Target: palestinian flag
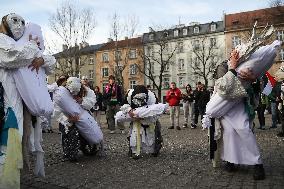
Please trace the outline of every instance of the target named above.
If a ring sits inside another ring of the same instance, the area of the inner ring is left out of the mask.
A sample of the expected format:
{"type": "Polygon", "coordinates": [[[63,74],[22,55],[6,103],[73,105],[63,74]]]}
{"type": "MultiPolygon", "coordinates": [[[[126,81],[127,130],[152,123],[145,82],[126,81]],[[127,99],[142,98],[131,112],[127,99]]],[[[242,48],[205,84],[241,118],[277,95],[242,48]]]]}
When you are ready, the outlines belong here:
{"type": "Polygon", "coordinates": [[[274,77],[272,76],[267,72],[265,73],[267,74],[265,74],[268,80],[266,85],[263,90],[262,93],[268,96],[272,91],[273,87],[277,86],[276,85],[276,81],[274,77]]]}

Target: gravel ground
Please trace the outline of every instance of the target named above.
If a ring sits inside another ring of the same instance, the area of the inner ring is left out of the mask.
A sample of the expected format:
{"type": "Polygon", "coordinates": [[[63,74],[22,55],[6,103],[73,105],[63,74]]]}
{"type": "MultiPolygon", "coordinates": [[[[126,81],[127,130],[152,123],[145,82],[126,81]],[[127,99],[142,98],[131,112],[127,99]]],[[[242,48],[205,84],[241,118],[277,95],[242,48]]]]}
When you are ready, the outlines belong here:
{"type": "MultiPolygon", "coordinates": [[[[117,134],[109,134],[106,128],[106,123],[102,124],[106,146],[106,157],[88,157],[82,155],[77,163],[72,163],[63,159],[60,141],[60,135],[57,133],[47,133],[43,134],[44,138],[43,147],[45,151],[46,178],[37,178],[30,172],[23,172],[22,177],[21,188],[44,188],[53,189],[68,188],[72,189],[79,188],[255,188],[284,188],[284,139],[276,136],[280,128],[263,130],[256,130],[256,136],[262,152],[266,174],[266,179],[263,181],[255,181],[252,179],[253,167],[247,166],[240,166],[237,172],[231,173],[224,171],[223,166],[217,168],[213,168],[209,158],[207,131],[201,131],[201,127],[194,129],[168,130],[169,122],[169,115],[163,115],[160,120],[162,124],[162,133],[164,140],[164,144],[161,153],[158,157],[145,156],[138,160],[134,160],[128,157],[128,147],[127,134],[115,133],[117,134]]],[[[52,127],[56,128],[55,122],[52,127]]],[[[106,120],[103,116],[102,120],[106,120]]]]}

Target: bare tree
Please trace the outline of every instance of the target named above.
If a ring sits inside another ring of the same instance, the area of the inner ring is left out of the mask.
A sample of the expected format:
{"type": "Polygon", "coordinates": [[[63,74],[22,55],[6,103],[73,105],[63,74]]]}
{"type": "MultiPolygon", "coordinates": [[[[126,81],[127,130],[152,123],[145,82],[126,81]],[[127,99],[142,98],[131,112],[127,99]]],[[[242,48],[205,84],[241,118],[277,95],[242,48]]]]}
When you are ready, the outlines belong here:
{"type": "Polygon", "coordinates": [[[137,65],[139,72],[146,76],[151,82],[153,86],[157,91],[159,100],[161,100],[161,94],[163,86],[163,84],[164,72],[168,69],[170,65],[174,63],[172,59],[177,49],[177,45],[174,45],[170,44],[169,40],[167,39],[168,35],[167,31],[158,32],[160,35],[154,35],[156,34],[154,33],[159,34],[152,29],[153,33],[151,33],[151,34],[156,36],[156,40],[157,42],[155,46],[144,46],[144,50],[139,53],[142,58],[144,62],[144,66],[142,67],[141,65],[137,65]],[[154,73],[154,67],[158,68],[158,73],[154,73]],[[156,65],[158,66],[153,66],[156,65]]]}
{"type": "Polygon", "coordinates": [[[201,43],[199,40],[193,41],[192,46],[194,47],[193,48],[192,52],[194,56],[193,57],[192,64],[190,64],[191,69],[193,70],[193,74],[202,78],[206,87],[208,86],[208,81],[212,79],[213,78],[213,74],[215,70],[217,67],[217,63],[220,62],[218,52],[218,48],[216,45],[216,40],[215,38],[211,38],[204,36],[205,37],[201,38],[201,43]]]}
{"type": "Polygon", "coordinates": [[[123,72],[127,66],[129,61],[129,54],[131,49],[130,48],[131,44],[127,43],[126,42],[126,46],[122,47],[126,49],[124,56],[122,53],[123,52],[120,48],[119,45],[119,41],[124,33],[127,41],[128,37],[130,38],[133,37],[136,32],[138,24],[139,24],[139,19],[135,15],[129,16],[126,18],[124,23],[122,23],[120,16],[116,13],[114,13],[111,18],[110,27],[110,36],[114,43],[115,47],[114,46],[115,65],[113,69],[113,72],[117,80],[119,85],[124,89],[124,79],[123,72]]]}
{"type": "Polygon", "coordinates": [[[270,0],[269,2],[269,6],[272,7],[276,7],[283,6],[284,4],[284,0],[270,0]]]}
{"type": "Polygon", "coordinates": [[[74,76],[78,76],[81,67],[85,61],[80,60],[80,50],[86,46],[88,38],[90,37],[94,30],[96,25],[94,13],[94,10],[89,8],[87,9],[80,9],[75,5],[74,1],[69,1],[67,0],[62,3],[60,7],[57,8],[56,12],[52,14],[49,20],[49,24],[52,31],[62,40],[63,44],[63,51],[58,54],[59,62],[57,68],[62,74],[66,74],[74,76]]]}

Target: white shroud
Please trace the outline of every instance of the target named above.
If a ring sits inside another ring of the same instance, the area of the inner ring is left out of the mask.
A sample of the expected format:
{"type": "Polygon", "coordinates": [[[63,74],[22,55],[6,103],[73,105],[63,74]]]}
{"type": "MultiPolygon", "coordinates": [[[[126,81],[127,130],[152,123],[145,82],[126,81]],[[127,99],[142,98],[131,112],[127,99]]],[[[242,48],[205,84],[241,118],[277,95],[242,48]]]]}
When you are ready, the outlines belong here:
{"type": "MultiPolygon", "coordinates": [[[[19,92],[22,98],[32,115],[39,116],[50,116],[53,112],[53,104],[51,100],[50,96],[48,92],[46,80],[46,68],[51,67],[55,62],[55,58],[52,56],[42,55],[42,53],[39,49],[38,57],[43,56],[45,62],[44,67],[40,67],[37,74],[35,70],[33,71],[27,66],[18,69],[14,71],[13,75],[16,85],[17,89],[19,92]]],[[[40,39],[42,51],[44,50],[43,42],[43,38],[40,26],[35,24],[29,23],[26,27],[24,35],[15,43],[20,46],[28,42],[30,33],[35,39],[35,35],[40,39]]]]}
{"type": "Polygon", "coordinates": [[[80,134],[91,144],[99,144],[103,139],[103,134],[100,128],[94,118],[85,110],[76,101],[65,87],[61,86],[55,91],[54,98],[55,105],[57,105],[61,110],[61,112],[63,112],[65,116],[74,116],[79,115],[79,119],[75,124],[79,130],[80,134]]]}

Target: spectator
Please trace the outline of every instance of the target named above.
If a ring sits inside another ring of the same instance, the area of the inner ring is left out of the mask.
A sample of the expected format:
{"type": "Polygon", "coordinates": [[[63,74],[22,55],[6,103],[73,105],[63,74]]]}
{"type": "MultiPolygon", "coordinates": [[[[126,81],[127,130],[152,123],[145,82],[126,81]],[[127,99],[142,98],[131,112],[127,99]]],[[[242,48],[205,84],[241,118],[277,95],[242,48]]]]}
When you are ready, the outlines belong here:
{"type": "Polygon", "coordinates": [[[176,83],[175,82],[171,82],[170,88],[171,89],[167,91],[166,96],[166,100],[169,104],[170,108],[170,112],[171,126],[167,129],[174,129],[175,123],[174,125],[175,120],[175,116],[176,116],[176,120],[177,124],[176,125],[176,129],[179,130],[181,129],[179,125],[179,120],[180,108],[179,106],[181,98],[181,91],[176,87],[176,83]]]}
{"type": "MultiPolygon", "coordinates": [[[[109,78],[109,82],[104,90],[103,95],[103,100],[104,100],[106,105],[107,105],[106,113],[106,117],[108,126],[108,130],[109,129],[111,134],[115,133],[115,119],[114,117],[117,112],[118,110],[119,112],[119,105],[122,104],[123,99],[122,95],[122,91],[120,86],[115,83],[115,77],[112,75],[110,75],[109,78]]],[[[121,133],[124,133],[124,125],[120,124],[118,124],[118,126],[121,131],[121,133]]]]}
{"type": "Polygon", "coordinates": [[[182,94],[182,98],[184,115],[184,123],[183,128],[187,128],[188,126],[188,119],[189,117],[192,118],[192,106],[194,97],[193,95],[193,91],[190,85],[189,84],[186,86],[186,90],[184,94],[182,94]]]}
{"type": "Polygon", "coordinates": [[[199,98],[197,102],[198,110],[198,112],[202,120],[204,113],[205,115],[206,106],[210,99],[210,92],[206,89],[204,84],[202,84],[200,88],[199,98]]]}
{"type": "Polygon", "coordinates": [[[97,85],[95,88],[95,92],[94,90],[96,97],[96,103],[94,109],[94,113],[93,111],[94,116],[96,119],[96,120],[100,126],[100,120],[102,108],[102,104],[103,98],[101,91],[100,93],[100,89],[97,85]]]}
{"type": "Polygon", "coordinates": [[[197,127],[198,119],[199,114],[198,103],[200,96],[200,89],[202,84],[203,83],[199,82],[196,84],[196,88],[193,92],[194,102],[193,100],[192,112],[193,116],[192,117],[191,129],[193,129],[197,127]]]}

